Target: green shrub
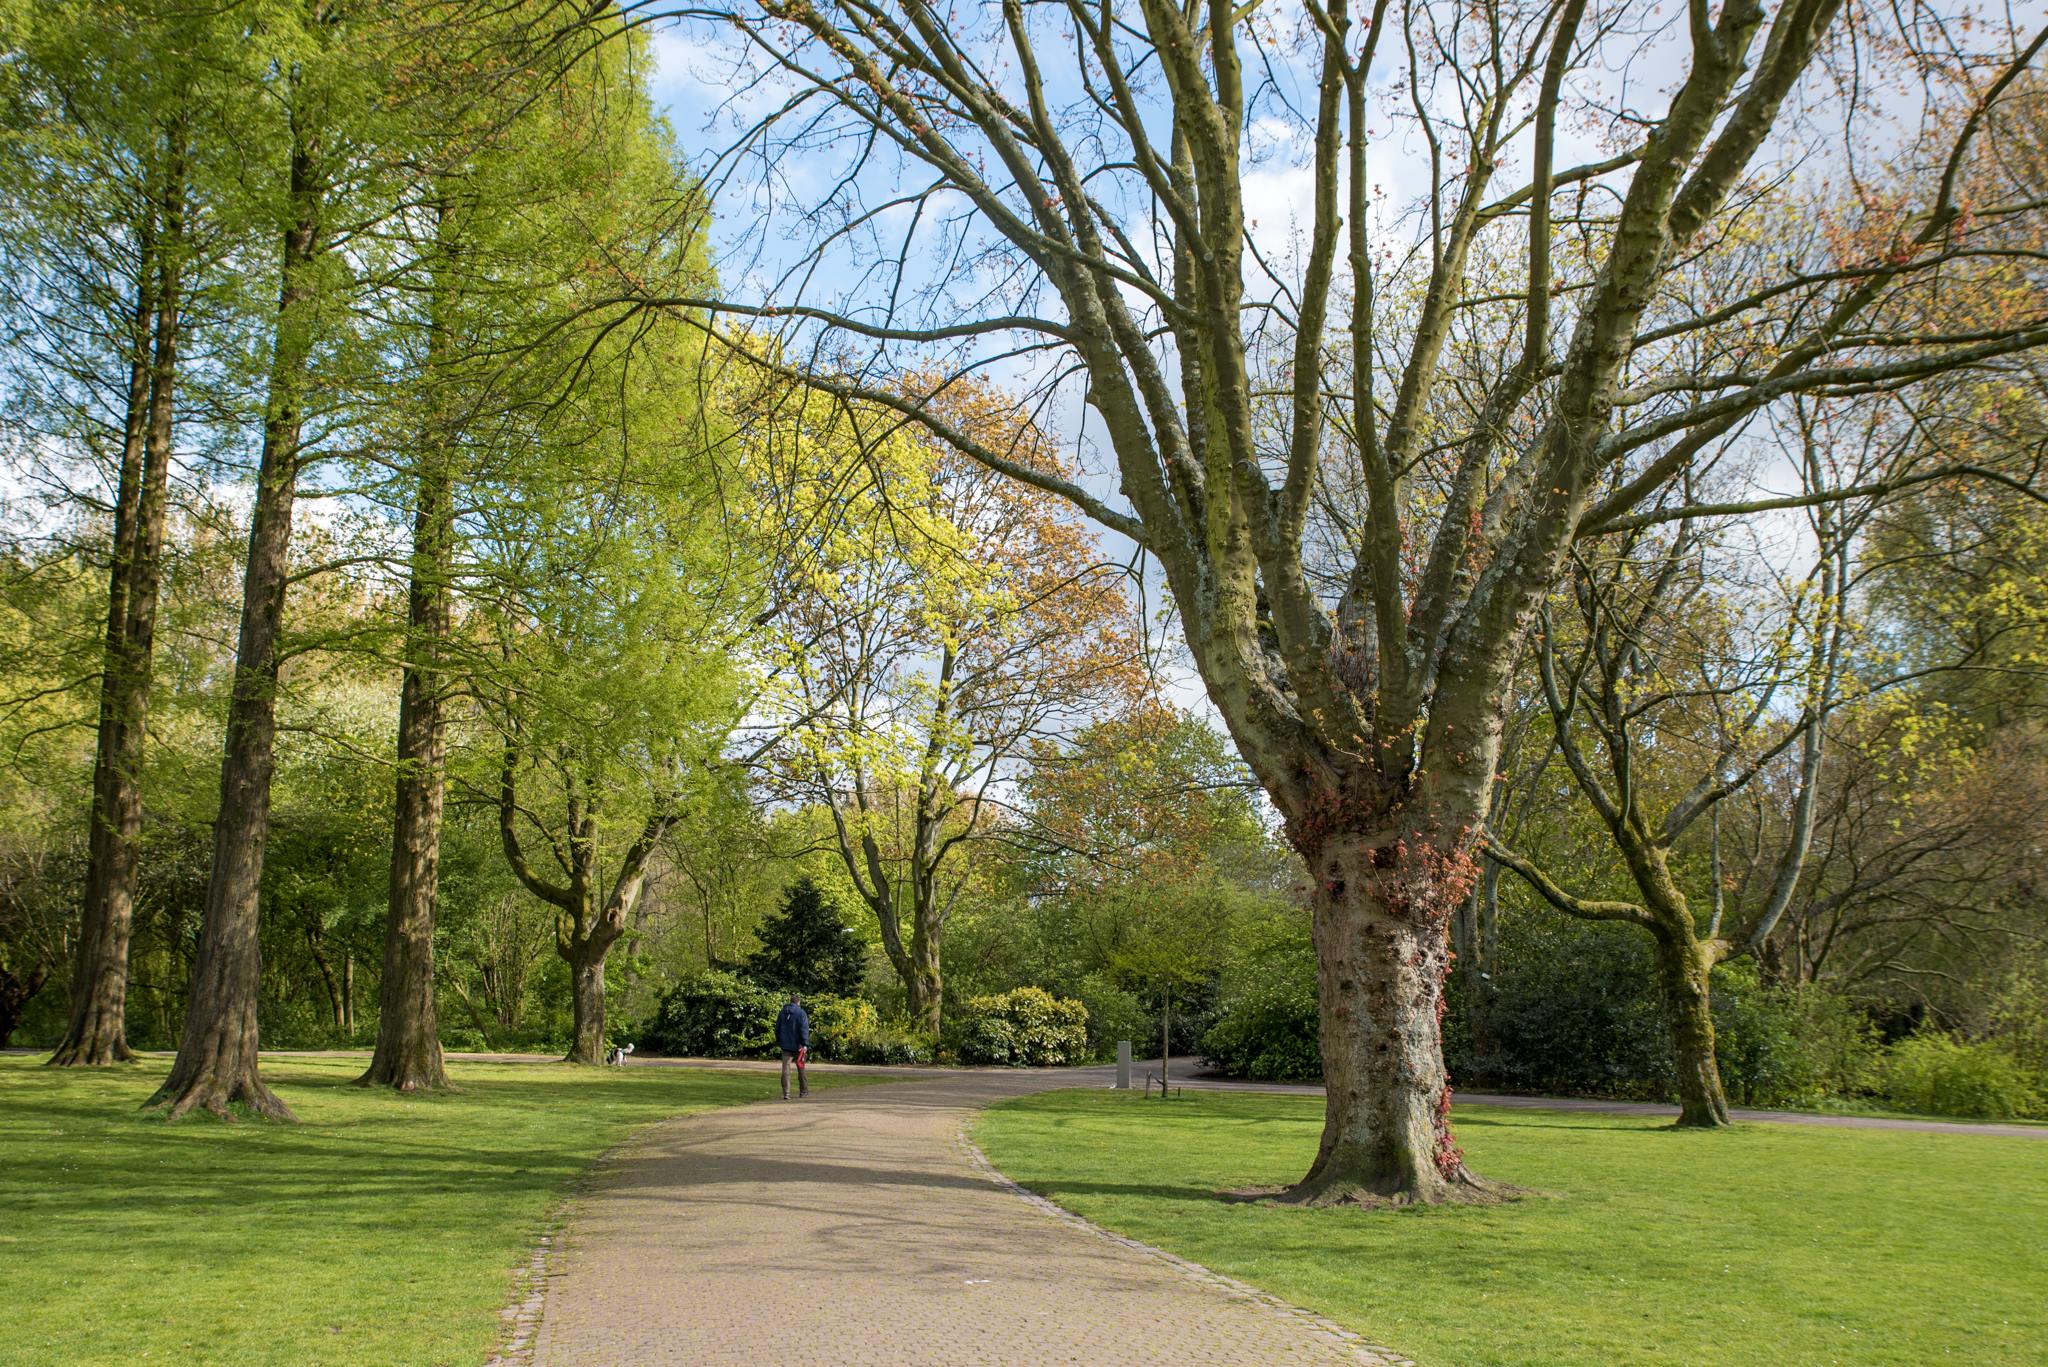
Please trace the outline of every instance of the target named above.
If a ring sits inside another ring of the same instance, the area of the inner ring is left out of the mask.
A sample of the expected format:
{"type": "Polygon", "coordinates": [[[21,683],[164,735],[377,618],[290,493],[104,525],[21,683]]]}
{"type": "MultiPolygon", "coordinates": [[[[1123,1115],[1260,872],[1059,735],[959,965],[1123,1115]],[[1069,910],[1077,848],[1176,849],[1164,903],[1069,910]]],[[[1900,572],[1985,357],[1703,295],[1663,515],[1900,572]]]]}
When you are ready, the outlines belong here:
{"type": "Polygon", "coordinates": [[[2018,970],[2009,974],[1996,993],[1988,1011],[1990,1036],[2033,1077],[2036,1090],[2048,1090],[2048,981],[2027,970],[2018,970]]]}
{"type": "Polygon", "coordinates": [[[821,1058],[838,1061],[852,1061],[859,1042],[881,1030],[881,1020],[875,1006],[861,998],[821,993],[804,999],[804,1005],[811,1023],[811,1045],[813,1053],[821,1058]]]}
{"type": "Polygon", "coordinates": [[[929,1063],[936,1054],[934,1041],[928,1033],[902,1022],[880,1021],[873,1026],[862,1030],[852,1038],[844,1054],[834,1056],[838,1061],[867,1065],[899,1065],[929,1063]]]}
{"type": "Polygon", "coordinates": [[[1753,965],[1744,962],[1716,969],[1713,981],[1713,1008],[1718,1058],[1725,1090],[1735,1104],[1755,1106],[1814,1106],[1864,1090],[1878,1053],[1876,1032],[1867,1015],[1848,999],[1819,986],[1779,988],[1760,985],[1753,965]]]}
{"type": "Polygon", "coordinates": [[[1449,1009],[1444,1023],[1446,1060],[1454,1083],[1461,1088],[1558,1095],[1593,1095],[1645,1100],[1667,1098],[1675,1091],[1675,1071],[1648,937],[1632,926],[1582,923],[1546,912],[1503,912],[1500,943],[1484,980],[1462,963],[1448,981],[1449,1009]]]}
{"type": "Polygon", "coordinates": [[[1275,971],[1248,982],[1223,1002],[1218,1018],[1202,1037],[1201,1050],[1208,1063],[1232,1076],[1269,1081],[1312,1081],[1321,1077],[1316,983],[1312,973],[1275,971]]]}
{"type": "Polygon", "coordinates": [[[2010,1054],[1992,1044],[1966,1042],[1942,1033],[1925,1033],[1899,1041],[1887,1050],[1876,1072],[1879,1093],[1891,1106],[1928,1114],[1997,1119],[2037,1114],[2044,1101],[2019,1063],[2010,1054]]]}
{"type": "Polygon", "coordinates": [[[1088,1043],[1086,1006],[1078,1000],[1058,998],[1038,987],[1022,987],[999,995],[974,997],[953,1013],[952,1022],[957,1034],[956,1052],[962,1063],[1013,1066],[1053,1066],[1080,1061],[1086,1054],[1088,1043]]]}
{"type": "Polygon", "coordinates": [[[491,1044],[478,1029],[462,1027],[450,1028],[443,1027],[440,1032],[440,1039],[443,1050],[454,1052],[491,1052],[491,1044]]]}
{"type": "Polygon", "coordinates": [[[1112,1057],[1118,1040],[1131,1040],[1139,1051],[1143,1051],[1148,1041],[1156,1042],[1159,1026],[1157,1013],[1146,1006],[1136,995],[1104,973],[1094,973],[1082,978],[1073,995],[1084,1004],[1087,1015],[1088,1050],[1091,1057],[1112,1057]]]}
{"type": "Polygon", "coordinates": [[[680,981],[663,994],[652,1017],[635,1034],[637,1047],[670,1056],[699,1057],[766,1057],[774,1052],[773,1026],[782,1001],[775,994],[726,972],[706,971],[680,981]]]}

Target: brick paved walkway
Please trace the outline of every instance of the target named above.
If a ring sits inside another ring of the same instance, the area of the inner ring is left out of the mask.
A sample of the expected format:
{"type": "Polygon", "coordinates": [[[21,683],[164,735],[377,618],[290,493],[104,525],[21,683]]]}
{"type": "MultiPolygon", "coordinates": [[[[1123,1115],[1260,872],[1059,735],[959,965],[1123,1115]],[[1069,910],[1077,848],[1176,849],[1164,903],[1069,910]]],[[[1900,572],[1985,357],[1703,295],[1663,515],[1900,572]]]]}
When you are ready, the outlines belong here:
{"type": "Polygon", "coordinates": [[[992,1099],[1082,1081],[1070,1071],[1051,1074],[942,1073],[917,1082],[824,1089],[802,1102],[771,1101],[667,1121],[609,1157],[569,1211],[533,1306],[539,1316],[507,1361],[534,1367],[718,1367],[1004,1364],[1347,1364],[1392,1362],[1340,1331],[1251,1290],[1046,1210],[988,1176],[959,1137],[964,1119],[992,1099]]]}

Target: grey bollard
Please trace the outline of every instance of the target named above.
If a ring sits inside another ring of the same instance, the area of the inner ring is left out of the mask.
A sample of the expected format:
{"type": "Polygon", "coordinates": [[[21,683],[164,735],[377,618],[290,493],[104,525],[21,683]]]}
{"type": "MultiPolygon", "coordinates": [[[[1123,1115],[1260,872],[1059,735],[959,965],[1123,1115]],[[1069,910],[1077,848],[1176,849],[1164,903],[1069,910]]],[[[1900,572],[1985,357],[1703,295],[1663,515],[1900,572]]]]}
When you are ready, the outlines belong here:
{"type": "Polygon", "coordinates": [[[1117,1044],[1117,1072],[1115,1088],[1127,1090],[1131,1088],[1132,1046],[1130,1040],[1120,1040],[1117,1044]]]}

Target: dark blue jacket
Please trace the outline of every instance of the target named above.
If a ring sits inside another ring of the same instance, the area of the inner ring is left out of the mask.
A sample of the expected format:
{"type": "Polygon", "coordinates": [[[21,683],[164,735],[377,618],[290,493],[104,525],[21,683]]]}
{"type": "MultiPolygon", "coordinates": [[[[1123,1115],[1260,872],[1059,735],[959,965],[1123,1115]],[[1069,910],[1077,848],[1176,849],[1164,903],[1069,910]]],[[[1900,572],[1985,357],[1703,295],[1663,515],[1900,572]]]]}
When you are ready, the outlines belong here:
{"type": "Polygon", "coordinates": [[[799,1003],[790,1002],[783,1006],[776,1020],[775,1033],[778,1046],[781,1050],[792,1053],[808,1045],[810,1028],[807,1014],[799,1003]]]}

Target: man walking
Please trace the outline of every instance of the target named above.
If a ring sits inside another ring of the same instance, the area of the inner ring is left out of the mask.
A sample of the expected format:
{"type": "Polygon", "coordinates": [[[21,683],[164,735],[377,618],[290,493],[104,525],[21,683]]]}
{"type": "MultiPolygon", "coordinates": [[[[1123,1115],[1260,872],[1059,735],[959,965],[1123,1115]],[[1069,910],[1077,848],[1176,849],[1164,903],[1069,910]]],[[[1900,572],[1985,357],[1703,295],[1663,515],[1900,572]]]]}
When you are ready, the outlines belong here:
{"type": "Polygon", "coordinates": [[[776,1020],[775,1033],[782,1060],[782,1095],[784,1100],[790,1099],[789,1082],[791,1063],[795,1063],[800,1099],[808,1094],[806,1070],[810,1025],[799,994],[792,992],[788,1001],[782,1008],[776,1020]]]}

